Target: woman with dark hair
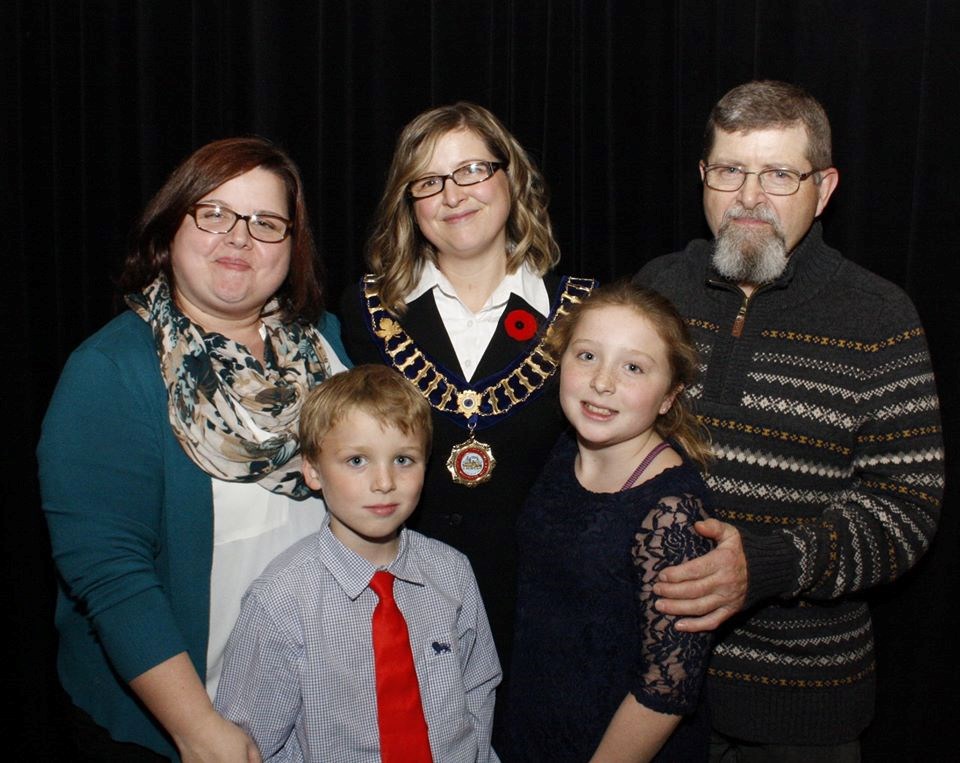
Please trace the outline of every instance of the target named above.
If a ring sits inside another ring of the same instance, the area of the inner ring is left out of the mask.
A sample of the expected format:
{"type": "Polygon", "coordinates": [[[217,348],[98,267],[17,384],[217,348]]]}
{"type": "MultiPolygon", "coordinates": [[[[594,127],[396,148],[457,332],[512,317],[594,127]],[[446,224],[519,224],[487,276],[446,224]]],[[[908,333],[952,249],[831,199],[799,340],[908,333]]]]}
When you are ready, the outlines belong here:
{"type": "Polygon", "coordinates": [[[476,573],[503,666],[509,664],[515,592],[514,528],[517,514],[553,443],[565,425],[557,399],[554,360],[543,345],[546,330],[557,313],[589,292],[593,281],[550,275],[560,258],[547,211],[547,192],[543,178],[521,146],[492,113],[476,104],[462,102],[425,111],[410,122],[399,137],[366,256],[372,273],[345,295],[341,311],[347,348],[355,362],[386,362],[408,377],[431,403],[434,414],[434,443],[420,505],[409,524],[466,552],[476,573]]]}
{"type": "Polygon", "coordinates": [[[62,584],[57,609],[60,678],[73,704],[73,726],[80,754],[94,760],[161,760],[178,755],[185,761],[260,760],[255,746],[242,730],[219,717],[212,707],[224,647],[246,588],[276,554],[322,525],[325,508],[301,480],[296,430],[305,392],[345,366],[338,358],[338,324],[322,311],[322,287],[298,169],[280,148],[261,138],[237,138],[208,143],[179,166],[146,208],[120,281],[129,309],[83,343],[69,359],[47,413],[38,452],[43,503],[62,584]]]}

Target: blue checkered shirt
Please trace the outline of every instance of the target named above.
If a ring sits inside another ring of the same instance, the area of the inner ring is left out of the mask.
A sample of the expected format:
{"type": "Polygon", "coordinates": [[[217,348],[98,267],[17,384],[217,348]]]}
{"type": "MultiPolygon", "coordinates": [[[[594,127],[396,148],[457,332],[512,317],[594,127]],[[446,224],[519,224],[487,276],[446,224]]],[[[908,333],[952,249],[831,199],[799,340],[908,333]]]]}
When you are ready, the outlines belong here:
{"type": "MultiPolygon", "coordinates": [[[[265,761],[314,761],[318,763],[376,763],[380,762],[371,620],[378,596],[367,586],[377,568],[342,545],[330,532],[329,519],[318,533],[305,538],[277,557],[251,586],[244,599],[241,613],[228,643],[215,705],[220,714],[242,726],[258,744],[265,761]]],[[[434,761],[446,763],[499,761],[489,744],[496,689],[502,675],[488,621],[470,564],[463,554],[440,542],[403,529],[397,559],[387,568],[396,578],[393,595],[407,622],[434,761]]]]}

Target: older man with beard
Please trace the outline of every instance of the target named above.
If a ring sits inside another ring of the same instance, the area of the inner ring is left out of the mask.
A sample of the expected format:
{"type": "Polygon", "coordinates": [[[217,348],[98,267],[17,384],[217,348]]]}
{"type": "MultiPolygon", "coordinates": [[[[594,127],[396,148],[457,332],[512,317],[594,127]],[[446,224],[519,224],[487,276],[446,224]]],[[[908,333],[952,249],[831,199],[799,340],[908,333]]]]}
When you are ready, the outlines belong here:
{"type": "Polygon", "coordinates": [[[683,616],[676,629],[694,631],[720,627],[708,677],[708,694],[714,729],[710,759],[728,761],[859,761],[859,736],[874,713],[875,668],[870,614],[859,592],[901,576],[925,552],[935,532],[943,486],[943,457],[938,401],[923,331],[912,303],[899,288],[854,264],[824,243],[819,218],[838,184],[838,171],[832,167],[830,125],[822,106],[805,91],[783,82],[759,81],[735,87],[718,102],[708,119],[701,171],[705,215],[714,237],[647,264],[635,279],[669,296],[686,318],[702,356],[702,377],[689,393],[712,436],[716,460],[708,476],[719,518],[698,524],[697,530],[718,544],[707,556],[663,571],[654,589],[661,612],[683,616]]]}

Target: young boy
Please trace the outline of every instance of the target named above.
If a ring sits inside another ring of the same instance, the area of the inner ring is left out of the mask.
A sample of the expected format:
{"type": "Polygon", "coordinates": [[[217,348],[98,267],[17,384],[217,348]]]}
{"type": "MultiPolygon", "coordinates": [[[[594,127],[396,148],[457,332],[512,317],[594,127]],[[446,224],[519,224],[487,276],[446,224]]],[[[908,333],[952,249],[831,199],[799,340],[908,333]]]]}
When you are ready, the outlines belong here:
{"type": "Polygon", "coordinates": [[[470,563],[457,550],[402,527],[418,503],[432,431],[429,406],[412,384],[388,367],[367,365],[331,377],[310,393],[301,413],[300,433],[304,479],[312,489],[322,491],[329,515],[323,528],[278,556],[251,586],[228,644],[216,702],[217,710],[252,734],[265,760],[320,761],[499,761],[490,744],[495,690],[502,675],[487,619],[470,563]],[[382,585],[393,583],[393,595],[403,619],[400,623],[382,585]]]}

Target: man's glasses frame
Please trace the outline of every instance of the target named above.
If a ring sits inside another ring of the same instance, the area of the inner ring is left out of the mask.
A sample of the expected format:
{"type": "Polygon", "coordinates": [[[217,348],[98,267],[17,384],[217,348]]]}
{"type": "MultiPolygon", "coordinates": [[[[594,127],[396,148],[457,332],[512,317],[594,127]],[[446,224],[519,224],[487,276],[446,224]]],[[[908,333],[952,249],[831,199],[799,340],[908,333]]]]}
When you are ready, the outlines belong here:
{"type": "Polygon", "coordinates": [[[715,164],[707,165],[701,162],[700,166],[702,171],[704,184],[713,190],[724,192],[735,192],[741,189],[749,175],[757,175],[760,186],[764,192],[776,196],[788,196],[796,194],[799,190],[802,182],[824,169],[813,169],[805,173],[785,168],[774,168],[758,171],[747,171],[735,165],[715,164]]]}

